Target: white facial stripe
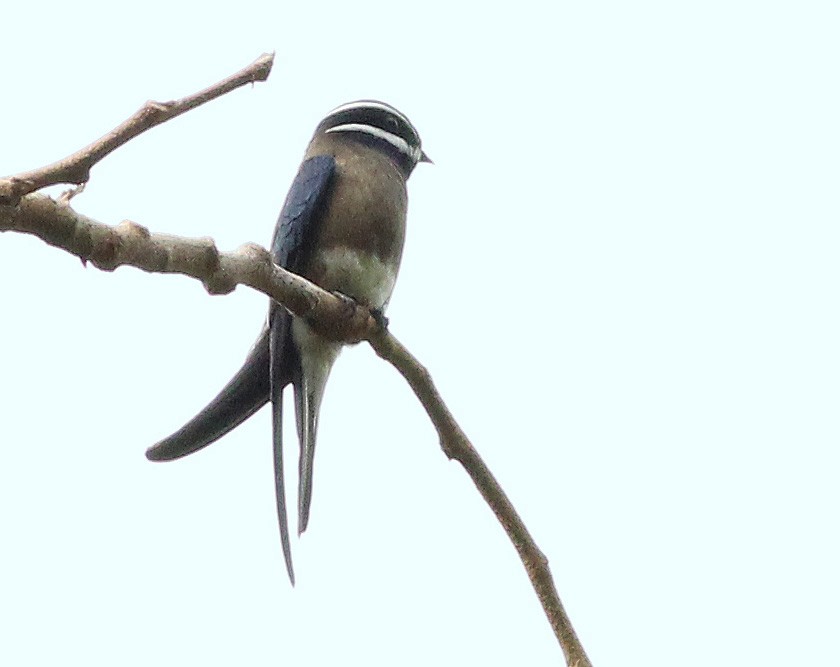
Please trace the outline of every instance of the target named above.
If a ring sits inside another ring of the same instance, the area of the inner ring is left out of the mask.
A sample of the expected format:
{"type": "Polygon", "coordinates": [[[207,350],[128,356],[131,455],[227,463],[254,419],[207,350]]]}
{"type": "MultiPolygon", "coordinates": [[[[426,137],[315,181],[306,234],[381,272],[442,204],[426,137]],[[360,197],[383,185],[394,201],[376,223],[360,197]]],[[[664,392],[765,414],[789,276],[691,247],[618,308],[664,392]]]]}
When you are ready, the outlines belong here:
{"type": "Polygon", "coordinates": [[[344,104],[332,110],[327,117],[352,109],[363,108],[372,108],[382,110],[390,113],[402,119],[409,127],[413,127],[411,123],[407,117],[396,109],[387,104],[375,101],[357,101],[344,104]]]}
{"type": "Polygon", "coordinates": [[[381,139],[389,143],[402,153],[411,158],[414,162],[418,162],[421,158],[422,152],[419,147],[411,147],[403,138],[374,126],[358,123],[349,123],[328,129],[325,133],[338,132],[363,132],[381,139]]]}

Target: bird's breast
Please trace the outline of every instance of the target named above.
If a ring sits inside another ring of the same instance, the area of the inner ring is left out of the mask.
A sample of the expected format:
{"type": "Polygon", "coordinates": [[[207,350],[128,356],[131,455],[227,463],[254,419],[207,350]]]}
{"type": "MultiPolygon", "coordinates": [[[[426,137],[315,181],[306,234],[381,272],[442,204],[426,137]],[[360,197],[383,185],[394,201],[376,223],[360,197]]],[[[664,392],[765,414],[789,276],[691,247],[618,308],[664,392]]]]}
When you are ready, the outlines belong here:
{"type": "Polygon", "coordinates": [[[362,249],[339,245],[317,250],[314,255],[311,268],[313,281],[328,291],[338,291],[371,308],[382,309],[391,296],[397,277],[398,263],[392,258],[383,258],[373,252],[369,252],[362,249]]]}
{"type": "Polygon", "coordinates": [[[309,155],[329,152],[335,159],[336,171],[315,231],[311,254],[305,269],[305,276],[326,290],[340,292],[371,308],[382,309],[389,299],[394,287],[404,244],[407,203],[405,180],[391,160],[376,150],[329,135],[312,141],[309,155]]]}

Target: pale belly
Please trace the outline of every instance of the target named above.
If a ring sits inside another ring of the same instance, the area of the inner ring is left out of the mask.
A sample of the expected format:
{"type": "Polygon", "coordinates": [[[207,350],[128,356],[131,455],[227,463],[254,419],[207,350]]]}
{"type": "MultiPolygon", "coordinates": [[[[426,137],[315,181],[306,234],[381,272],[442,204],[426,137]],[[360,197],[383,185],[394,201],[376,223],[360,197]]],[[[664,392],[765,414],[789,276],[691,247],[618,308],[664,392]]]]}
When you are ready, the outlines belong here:
{"type": "MultiPolygon", "coordinates": [[[[373,309],[384,309],[393,291],[396,279],[396,266],[390,266],[374,255],[340,247],[318,252],[315,262],[318,285],[329,291],[337,291],[373,309]]],[[[325,382],[331,368],[341,349],[341,344],[325,339],[314,332],[304,320],[295,318],[292,324],[292,335],[300,355],[305,376],[325,382]]]]}
{"type": "Polygon", "coordinates": [[[396,267],[384,262],[375,255],[361,252],[348,248],[335,247],[324,251],[319,251],[316,260],[318,284],[330,291],[338,291],[374,309],[383,309],[389,300],[396,281],[396,267]]]}

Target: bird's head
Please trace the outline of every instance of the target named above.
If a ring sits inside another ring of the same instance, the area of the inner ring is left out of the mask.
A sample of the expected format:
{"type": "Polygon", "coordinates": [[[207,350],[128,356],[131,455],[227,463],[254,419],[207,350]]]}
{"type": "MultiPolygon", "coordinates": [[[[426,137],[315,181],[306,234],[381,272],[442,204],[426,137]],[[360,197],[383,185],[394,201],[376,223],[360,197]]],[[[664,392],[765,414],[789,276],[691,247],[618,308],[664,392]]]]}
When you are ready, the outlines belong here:
{"type": "Polygon", "coordinates": [[[432,162],[422,150],[420,137],[416,129],[405,115],[393,107],[383,102],[374,100],[360,100],[341,105],[330,112],[320,123],[316,129],[315,135],[321,134],[340,133],[351,139],[372,147],[387,155],[408,178],[416,165],[421,162],[432,162]]]}

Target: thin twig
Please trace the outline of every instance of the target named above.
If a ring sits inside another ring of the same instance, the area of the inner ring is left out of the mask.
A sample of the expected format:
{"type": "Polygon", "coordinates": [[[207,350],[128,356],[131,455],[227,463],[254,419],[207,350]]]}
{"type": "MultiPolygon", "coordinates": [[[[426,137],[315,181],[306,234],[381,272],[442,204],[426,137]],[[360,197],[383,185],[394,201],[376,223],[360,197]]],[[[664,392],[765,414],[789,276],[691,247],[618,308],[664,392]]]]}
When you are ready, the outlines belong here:
{"type": "Polygon", "coordinates": [[[438,433],[443,451],[451,459],[455,459],[463,466],[505,530],[517,551],[570,667],[592,667],[565,611],[556,589],[547,559],[536,544],[506,494],[454,418],[438,392],[428,371],[394,336],[386,332],[379,332],[368,339],[376,354],[392,364],[407,381],[422,404],[438,433]]]}
{"type": "Polygon", "coordinates": [[[0,180],[0,205],[14,205],[24,196],[47,186],[63,183],[80,185],[88,181],[92,167],[110,153],[143,132],[246,84],[266,80],[270,73],[274,58],[273,54],[263,54],[254,63],[208,88],[182,99],[163,103],[150,101],[124,122],[88,146],[52,164],[30,171],[17,174],[0,180]]]}

